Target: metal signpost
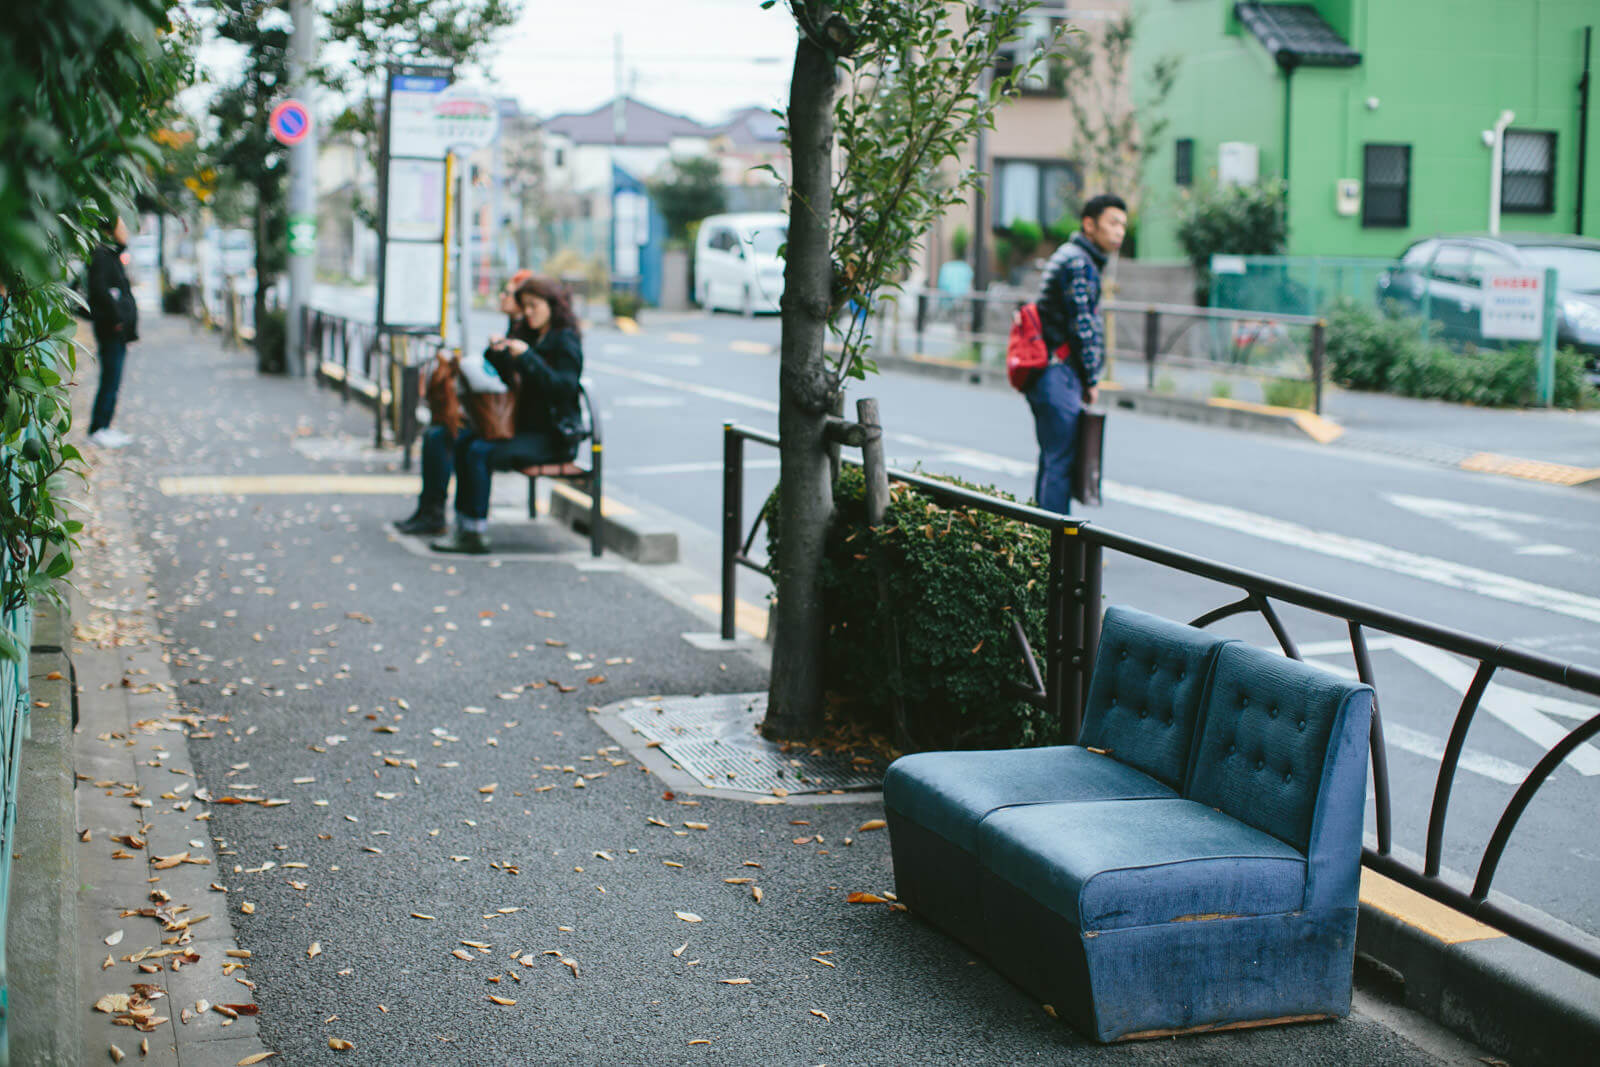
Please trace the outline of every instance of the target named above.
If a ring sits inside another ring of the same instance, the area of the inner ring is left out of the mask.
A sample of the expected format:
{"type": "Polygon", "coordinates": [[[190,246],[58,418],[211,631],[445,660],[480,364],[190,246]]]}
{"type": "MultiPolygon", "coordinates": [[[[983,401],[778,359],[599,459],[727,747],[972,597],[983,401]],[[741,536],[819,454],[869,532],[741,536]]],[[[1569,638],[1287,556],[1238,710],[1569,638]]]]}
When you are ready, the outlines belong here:
{"type": "Polygon", "coordinates": [[[1480,332],[1485,339],[1540,342],[1540,349],[1537,364],[1537,395],[1541,405],[1552,406],[1554,397],[1554,359],[1557,318],[1555,303],[1557,291],[1557,271],[1552,268],[1542,271],[1524,268],[1486,271],[1482,279],[1483,291],[1480,332]]]}

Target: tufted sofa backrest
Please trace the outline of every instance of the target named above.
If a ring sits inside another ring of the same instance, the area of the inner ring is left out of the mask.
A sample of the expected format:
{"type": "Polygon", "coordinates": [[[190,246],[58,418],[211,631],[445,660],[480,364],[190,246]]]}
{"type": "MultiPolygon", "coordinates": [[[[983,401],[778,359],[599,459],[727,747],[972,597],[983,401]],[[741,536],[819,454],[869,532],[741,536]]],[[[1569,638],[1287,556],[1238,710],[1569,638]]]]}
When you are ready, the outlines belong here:
{"type": "Polygon", "coordinates": [[[1355,810],[1355,840],[1359,843],[1361,806],[1364,798],[1366,732],[1371,703],[1371,687],[1347,681],[1329,672],[1242,643],[1230,642],[1218,653],[1185,796],[1215,808],[1308,854],[1315,849],[1314,821],[1320,814],[1324,822],[1352,806],[1355,810]],[[1326,780],[1361,782],[1337,790],[1354,796],[1321,797],[1326,780]],[[1353,762],[1354,767],[1334,767],[1335,761],[1353,762]]]}
{"type": "Polygon", "coordinates": [[[1204,631],[1125,607],[1114,606],[1106,609],[1078,744],[1108,751],[1115,759],[1179,790],[1183,786],[1207,681],[1218,649],[1225,641],[1204,631]]]}

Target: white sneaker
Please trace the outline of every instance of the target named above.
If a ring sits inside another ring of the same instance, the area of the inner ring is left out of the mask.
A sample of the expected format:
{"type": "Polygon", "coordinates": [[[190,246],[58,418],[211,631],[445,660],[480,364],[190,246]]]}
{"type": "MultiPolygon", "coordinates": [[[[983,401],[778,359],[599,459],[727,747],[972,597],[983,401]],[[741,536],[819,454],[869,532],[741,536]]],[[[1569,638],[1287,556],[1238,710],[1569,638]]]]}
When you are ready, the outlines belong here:
{"type": "Polygon", "coordinates": [[[90,435],[89,440],[98,447],[113,449],[122,448],[131,443],[132,439],[127,435],[111,427],[106,427],[90,435]]]}

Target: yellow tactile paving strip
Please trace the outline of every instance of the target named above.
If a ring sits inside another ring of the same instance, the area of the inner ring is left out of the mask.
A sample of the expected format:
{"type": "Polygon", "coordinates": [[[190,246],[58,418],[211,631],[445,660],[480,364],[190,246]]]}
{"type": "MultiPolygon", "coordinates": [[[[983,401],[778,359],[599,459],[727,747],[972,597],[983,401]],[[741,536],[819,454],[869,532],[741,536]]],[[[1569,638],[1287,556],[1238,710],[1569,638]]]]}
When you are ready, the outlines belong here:
{"type": "Polygon", "coordinates": [[[1441,942],[1451,944],[1499,938],[1507,935],[1370,869],[1363,868],[1360,877],[1360,902],[1424,932],[1441,942]]]}
{"type": "MultiPolygon", "coordinates": [[[[759,639],[766,640],[768,625],[768,615],[767,611],[741,599],[735,601],[735,620],[736,628],[759,639]]],[[[716,594],[696,594],[693,599],[702,606],[720,614],[721,597],[716,594]]]]}
{"type": "Polygon", "coordinates": [[[325,495],[348,494],[387,495],[416,495],[420,490],[420,477],[405,475],[295,475],[180,476],[159,478],[158,487],[164,496],[207,495],[325,495]]]}
{"type": "Polygon", "coordinates": [[[1460,466],[1464,470],[1508,476],[1566,486],[1573,486],[1600,479],[1600,468],[1585,468],[1548,462],[1522,459],[1481,451],[1461,461],[1460,466]]]}

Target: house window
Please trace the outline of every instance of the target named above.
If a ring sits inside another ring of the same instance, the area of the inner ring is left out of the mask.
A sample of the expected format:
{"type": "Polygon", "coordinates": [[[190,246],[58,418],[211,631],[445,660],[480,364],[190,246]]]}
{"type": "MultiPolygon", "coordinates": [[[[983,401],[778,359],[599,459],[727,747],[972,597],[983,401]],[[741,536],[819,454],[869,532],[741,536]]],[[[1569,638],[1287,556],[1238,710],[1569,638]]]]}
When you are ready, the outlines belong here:
{"type": "Polygon", "coordinates": [[[1046,227],[1073,213],[1078,203],[1079,183],[1078,173],[1071,164],[1054,161],[996,160],[992,185],[994,196],[993,224],[1004,229],[1021,220],[1046,227]]]}
{"type": "Polygon", "coordinates": [[[1504,135],[1501,198],[1501,211],[1519,213],[1550,213],[1554,211],[1554,186],[1556,134],[1552,132],[1508,129],[1504,135]]]}
{"type": "Polygon", "coordinates": [[[1406,227],[1409,223],[1410,145],[1368,144],[1364,150],[1362,221],[1364,227],[1406,227]]]}
{"type": "MultiPolygon", "coordinates": [[[[1007,76],[1017,67],[1026,64],[1037,51],[1051,41],[1061,21],[1045,13],[1034,12],[1022,17],[1017,28],[1019,39],[1005,45],[996,57],[995,72],[997,77],[1007,76]]],[[[1029,76],[1021,81],[1019,87],[1023,93],[1045,93],[1050,91],[1049,61],[1039,64],[1029,76]]]]}
{"type": "Polygon", "coordinates": [[[1193,182],[1193,162],[1194,142],[1193,138],[1181,138],[1176,141],[1175,148],[1175,184],[1179,186],[1191,186],[1193,182]]]}

